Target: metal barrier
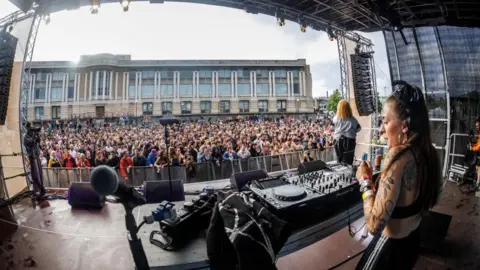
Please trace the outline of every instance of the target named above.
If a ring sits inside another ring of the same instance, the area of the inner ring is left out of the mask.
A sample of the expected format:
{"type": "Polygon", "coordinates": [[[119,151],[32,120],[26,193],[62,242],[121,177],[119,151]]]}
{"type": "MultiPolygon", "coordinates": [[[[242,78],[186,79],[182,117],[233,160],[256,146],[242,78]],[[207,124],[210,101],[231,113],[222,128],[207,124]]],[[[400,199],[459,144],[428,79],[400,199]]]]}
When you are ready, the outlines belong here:
{"type": "MultiPolygon", "coordinates": [[[[302,161],[303,154],[308,151],[301,151],[291,153],[267,156],[253,157],[246,159],[224,160],[218,164],[214,162],[208,162],[198,163],[191,169],[184,166],[178,166],[170,167],[171,179],[182,179],[187,183],[204,182],[231,178],[231,174],[241,172],[255,170],[264,170],[271,172],[285,171],[297,168],[302,161]]],[[[44,186],[52,188],[68,188],[71,182],[85,182],[90,181],[90,175],[93,168],[43,168],[44,180],[44,186]]],[[[168,179],[168,168],[158,169],[154,167],[132,167],[128,174],[128,183],[137,186],[141,185],[146,181],[159,181],[168,179]]],[[[326,162],[331,161],[335,159],[335,152],[333,148],[328,148],[322,151],[318,150],[308,150],[313,160],[322,160],[326,162]]],[[[117,175],[121,178],[123,178],[118,168],[117,175]]]]}
{"type": "MultiPolygon", "coordinates": [[[[464,158],[467,150],[468,150],[466,146],[469,142],[470,135],[461,133],[452,133],[448,139],[453,144],[447,149],[448,153],[447,158],[448,160],[444,163],[449,167],[444,169],[444,176],[447,176],[448,172],[453,164],[457,164],[464,165],[464,158]]],[[[474,136],[477,137],[479,136],[474,136]]]]}

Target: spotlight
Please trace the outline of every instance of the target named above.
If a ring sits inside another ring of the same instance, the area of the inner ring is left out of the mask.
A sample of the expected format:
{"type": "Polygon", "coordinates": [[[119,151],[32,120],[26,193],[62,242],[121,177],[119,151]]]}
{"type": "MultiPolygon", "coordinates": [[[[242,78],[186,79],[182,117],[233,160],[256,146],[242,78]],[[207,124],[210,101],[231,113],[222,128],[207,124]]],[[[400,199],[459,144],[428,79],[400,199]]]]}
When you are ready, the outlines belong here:
{"type": "Polygon", "coordinates": [[[10,33],[12,32],[14,27],[12,26],[14,25],[11,25],[9,26],[7,31],[10,33]]]}
{"type": "Polygon", "coordinates": [[[100,6],[100,4],[99,0],[90,0],[91,5],[90,12],[91,10],[91,14],[98,14],[98,10],[100,6]]]}
{"type": "Polygon", "coordinates": [[[127,12],[129,9],[130,0],[120,0],[120,2],[124,12],[127,12]]]}
{"type": "Polygon", "coordinates": [[[44,20],[46,25],[48,25],[49,24],[51,19],[50,18],[50,14],[48,14],[44,16],[44,20]]]}
{"type": "Polygon", "coordinates": [[[332,28],[330,27],[332,26],[328,26],[327,31],[326,31],[330,41],[333,41],[336,37],[335,33],[334,33],[332,28]]]}
{"type": "Polygon", "coordinates": [[[305,33],[306,31],[306,27],[307,29],[306,25],[301,25],[300,30],[301,32],[305,33]]]}
{"type": "Polygon", "coordinates": [[[307,23],[306,25],[305,21],[301,15],[298,19],[298,22],[300,26],[300,31],[304,33],[305,33],[307,28],[307,23]]]}
{"type": "Polygon", "coordinates": [[[281,17],[278,17],[277,20],[277,25],[280,26],[284,26],[285,24],[285,19],[281,17]]]}

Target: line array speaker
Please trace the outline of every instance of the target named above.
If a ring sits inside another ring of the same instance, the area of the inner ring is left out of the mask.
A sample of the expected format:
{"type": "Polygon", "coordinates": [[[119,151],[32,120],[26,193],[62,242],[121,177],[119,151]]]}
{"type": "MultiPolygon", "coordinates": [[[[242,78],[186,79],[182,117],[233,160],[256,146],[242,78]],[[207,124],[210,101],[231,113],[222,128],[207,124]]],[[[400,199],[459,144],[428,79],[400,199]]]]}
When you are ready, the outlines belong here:
{"type": "Polygon", "coordinates": [[[365,53],[361,53],[359,54],[352,54],[351,59],[353,76],[354,90],[355,100],[357,108],[358,114],[361,116],[367,116],[375,111],[374,96],[374,91],[372,81],[375,78],[372,78],[371,65],[372,55],[365,53]]]}
{"type": "Polygon", "coordinates": [[[0,31],[0,126],[5,124],[8,105],[9,94],[11,79],[16,48],[18,40],[17,38],[5,31],[0,31]]]}

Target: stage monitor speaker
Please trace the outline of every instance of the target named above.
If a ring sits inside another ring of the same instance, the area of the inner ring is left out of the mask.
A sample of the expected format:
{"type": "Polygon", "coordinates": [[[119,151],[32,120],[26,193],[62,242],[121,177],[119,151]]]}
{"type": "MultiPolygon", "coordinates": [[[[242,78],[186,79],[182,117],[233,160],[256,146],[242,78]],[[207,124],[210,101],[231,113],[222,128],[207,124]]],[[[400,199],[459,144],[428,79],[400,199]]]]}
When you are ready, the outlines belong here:
{"type": "Polygon", "coordinates": [[[18,40],[17,38],[5,31],[0,31],[0,125],[4,125],[6,120],[7,110],[8,106],[9,94],[11,80],[16,48],[18,40]]]}
{"type": "Polygon", "coordinates": [[[440,252],[443,247],[444,241],[448,231],[451,222],[452,216],[431,211],[429,211],[427,215],[423,216],[419,227],[420,233],[420,246],[424,249],[428,251],[435,252],[440,252]]]}
{"type": "Polygon", "coordinates": [[[170,194],[170,185],[169,180],[151,181],[145,181],[144,193],[147,203],[159,203],[166,200],[171,202],[180,201],[185,201],[185,195],[184,191],[183,180],[179,179],[174,179],[176,180],[172,180],[172,194],[170,194]]]}
{"type": "Polygon", "coordinates": [[[247,183],[253,180],[257,180],[267,178],[269,177],[268,173],[264,170],[253,170],[255,171],[250,171],[232,174],[230,178],[230,182],[233,188],[240,192],[245,187],[247,183]]]}
{"type": "Polygon", "coordinates": [[[68,202],[72,208],[77,209],[101,209],[105,204],[105,197],[98,194],[92,187],[90,182],[71,182],[68,192],[68,202]]]}
{"type": "Polygon", "coordinates": [[[375,111],[375,94],[372,81],[376,78],[372,78],[371,74],[373,74],[371,68],[373,55],[365,53],[358,54],[352,54],[351,57],[353,84],[356,105],[359,116],[367,116],[371,114],[375,111]]]}
{"type": "Polygon", "coordinates": [[[306,162],[299,164],[297,168],[299,174],[303,174],[320,170],[327,168],[327,164],[321,160],[315,160],[317,161],[306,162]]]}

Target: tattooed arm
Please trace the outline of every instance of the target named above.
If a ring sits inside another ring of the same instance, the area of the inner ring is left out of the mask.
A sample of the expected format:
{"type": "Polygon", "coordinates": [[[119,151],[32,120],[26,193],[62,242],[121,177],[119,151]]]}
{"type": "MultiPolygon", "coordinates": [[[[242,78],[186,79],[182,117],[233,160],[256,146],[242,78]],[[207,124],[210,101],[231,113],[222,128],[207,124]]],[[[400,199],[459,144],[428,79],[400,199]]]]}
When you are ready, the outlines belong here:
{"type": "MultiPolygon", "coordinates": [[[[369,231],[373,234],[381,233],[387,224],[399,197],[405,165],[410,156],[405,154],[393,163],[389,170],[383,174],[377,186],[377,192],[375,196],[372,196],[364,200],[364,214],[367,227],[369,231]]],[[[391,149],[389,152],[390,156],[394,156],[393,152],[399,151],[395,149],[391,149]]]]}

